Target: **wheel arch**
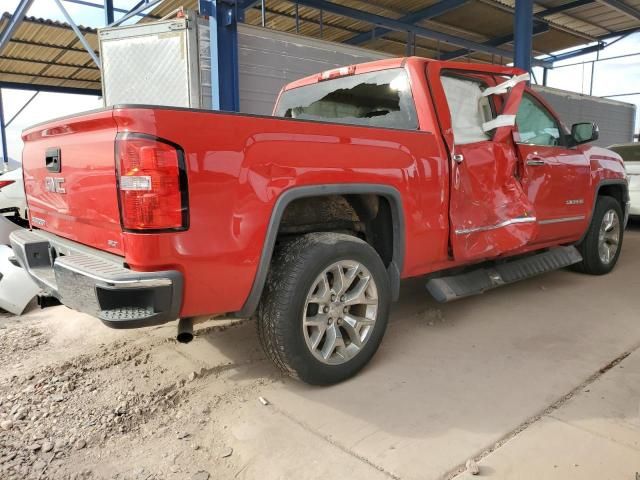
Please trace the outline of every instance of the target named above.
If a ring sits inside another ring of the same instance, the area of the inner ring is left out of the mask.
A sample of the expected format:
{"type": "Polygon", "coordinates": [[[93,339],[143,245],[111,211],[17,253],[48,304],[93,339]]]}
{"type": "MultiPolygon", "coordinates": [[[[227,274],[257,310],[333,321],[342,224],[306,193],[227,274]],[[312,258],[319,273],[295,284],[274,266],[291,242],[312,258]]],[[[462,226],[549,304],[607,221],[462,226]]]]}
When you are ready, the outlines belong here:
{"type": "Polygon", "coordinates": [[[393,234],[393,251],[392,258],[387,268],[392,290],[392,297],[395,301],[399,297],[400,277],[404,263],[405,251],[405,221],[402,200],[398,190],[388,185],[361,183],[340,184],[294,187],[283,192],[278,198],[272,211],[263,245],[261,254],[251,290],[241,310],[235,313],[235,316],[245,318],[253,315],[257,308],[263,291],[283,216],[288,206],[296,200],[312,197],[320,197],[334,195],[377,195],[385,198],[388,202],[391,210],[393,234]]]}
{"type": "MultiPolygon", "coordinates": [[[[624,217],[624,224],[626,225],[628,214],[627,204],[630,198],[629,196],[628,185],[627,181],[623,179],[607,179],[603,180],[600,180],[595,189],[591,211],[589,213],[589,221],[587,225],[590,226],[592,221],[598,197],[603,196],[610,196],[616,199],[620,204],[624,217]]],[[[582,242],[588,233],[589,227],[587,229],[579,240],[578,244],[582,242]]]]}

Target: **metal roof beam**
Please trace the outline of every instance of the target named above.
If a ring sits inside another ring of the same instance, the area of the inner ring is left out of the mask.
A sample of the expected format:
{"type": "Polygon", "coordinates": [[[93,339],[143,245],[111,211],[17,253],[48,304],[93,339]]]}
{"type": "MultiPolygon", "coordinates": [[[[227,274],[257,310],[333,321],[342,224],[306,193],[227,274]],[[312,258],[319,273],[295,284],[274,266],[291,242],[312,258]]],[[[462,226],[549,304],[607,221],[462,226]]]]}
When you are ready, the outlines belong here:
{"type": "Polygon", "coordinates": [[[129,19],[135,16],[142,14],[143,11],[148,9],[158,4],[164,0],[148,0],[141,4],[137,4],[141,6],[139,6],[130,11],[116,21],[109,24],[108,27],[111,27],[119,25],[129,19]]]}
{"type": "Polygon", "coordinates": [[[640,20],[640,10],[636,9],[636,8],[629,5],[622,1],[618,0],[597,0],[601,3],[607,5],[620,12],[636,20],[640,20]]]}
{"type": "Polygon", "coordinates": [[[41,47],[46,48],[66,51],[77,52],[85,52],[84,48],[70,46],[49,44],[41,42],[12,39],[11,43],[22,45],[41,47]]]}
{"type": "Polygon", "coordinates": [[[623,37],[639,32],[640,32],[640,27],[634,27],[628,29],[609,33],[602,36],[598,37],[599,40],[607,40],[612,38],[623,37]]]}
{"type": "Polygon", "coordinates": [[[111,23],[115,20],[114,15],[114,7],[113,0],[104,0],[104,2],[105,26],[111,23]]]}
{"type": "MultiPolygon", "coordinates": [[[[400,18],[400,21],[412,24],[442,15],[465,4],[469,0],[443,0],[430,6],[408,14],[400,18]]],[[[383,27],[375,27],[374,29],[361,33],[345,41],[344,43],[355,45],[359,45],[373,39],[385,35],[393,30],[383,27]]]]}
{"type": "Polygon", "coordinates": [[[0,39],[0,52],[1,54],[10,41],[13,35],[24,18],[33,1],[34,0],[21,0],[4,30],[0,39]]]}
{"type": "Polygon", "coordinates": [[[74,78],[71,76],[49,75],[43,74],[38,74],[19,72],[0,70],[0,75],[15,76],[19,76],[40,79],[57,80],[62,82],[69,81],[91,83],[100,84],[100,80],[95,80],[79,78],[74,78]]]}
{"type": "MultiPolygon", "coordinates": [[[[445,43],[455,45],[477,51],[502,56],[508,58],[513,58],[513,52],[495,47],[488,46],[478,42],[458,37],[428,28],[420,26],[408,24],[401,21],[362,11],[323,0],[297,0],[301,5],[324,10],[328,12],[381,26],[392,30],[404,32],[412,32],[419,36],[441,41],[445,43]]],[[[538,64],[545,64],[546,62],[537,61],[538,64]]]]}
{"type": "MultiPolygon", "coordinates": [[[[547,19],[543,17],[537,17],[539,20],[549,24],[554,30],[562,31],[580,38],[582,38],[590,42],[597,41],[595,37],[585,34],[581,32],[568,27],[566,27],[555,22],[547,19]]],[[[496,0],[477,0],[477,1],[508,13],[515,14],[515,8],[511,6],[505,4],[500,1],[496,0]]]]}
{"type": "Polygon", "coordinates": [[[6,128],[4,110],[4,104],[2,96],[2,89],[0,86],[0,138],[2,145],[2,158],[4,163],[3,170],[6,171],[9,159],[8,158],[8,147],[6,135],[6,128]]]}
{"type": "Polygon", "coordinates": [[[5,123],[5,128],[9,127],[14,120],[21,114],[38,95],[41,92],[38,90],[34,92],[34,93],[21,107],[10,119],[10,120],[5,123]]]}
{"type": "Polygon", "coordinates": [[[586,5],[591,4],[595,2],[595,0],[576,0],[563,4],[559,5],[555,7],[551,7],[537,13],[533,15],[541,19],[544,18],[543,17],[565,12],[566,11],[586,5]]]}
{"type": "MultiPolygon", "coordinates": [[[[65,2],[70,3],[91,7],[95,8],[104,9],[104,5],[97,4],[83,0],[64,0],[65,2]]],[[[124,13],[128,13],[132,10],[128,10],[120,8],[113,6],[113,12],[124,13]]],[[[142,13],[135,14],[142,17],[159,18],[155,16],[142,13]]],[[[104,1],[110,1],[106,0],[104,1]]]]}
{"type": "Polygon", "coordinates": [[[0,81],[0,88],[24,90],[29,91],[37,91],[54,93],[77,94],[97,96],[101,96],[102,94],[101,90],[87,89],[72,87],[65,87],[34,84],[25,84],[17,82],[12,82],[0,81]]]}
{"type": "Polygon", "coordinates": [[[238,9],[241,10],[245,10],[252,7],[258,3],[259,3],[259,0],[237,0],[236,3],[238,9]]]}
{"type": "Polygon", "coordinates": [[[53,0],[58,6],[61,12],[74,32],[85,49],[89,54],[95,63],[100,69],[101,63],[99,58],[96,54],[93,49],[89,44],[85,37],[62,4],[60,0],[53,0]]]}
{"type": "Polygon", "coordinates": [[[554,63],[560,61],[565,60],[579,56],[603,50],[607,46],[603,42],[595,45],[590,46],[555,55],[544,58],[545,61],[550,61],[554,63]]]}
{"type": "MultiPolygon", "coordinates": [[[[0,60],[6,60],[18,62],[22,62],[32,64],[51,66],[59,67],[74,68],[86,69],[95,71],[99,71],[99,68],[95,66],[75,64],[63,63],[55,61],[47,61],[24,58],[2,55],[0,55],[0,60]]],[[[83,52],[85,51],[81,50],[83,52]]]]}
{"type": "MultiPolygon", "coordinates": [[[[514,38],[514,34],[509,34],[494,38],[482,43],[489,46],[495,46],[495,47],[513,42],[514,38]]],[[[439,57],[440,60],[450,60],[470,54],[473,51],[466,49],[460,49],[455,51],[443,53],[439,57]]],[[[548,24],[538,22],[533,25],[533,36],[549,31],[550,28],[548,24]]]]}

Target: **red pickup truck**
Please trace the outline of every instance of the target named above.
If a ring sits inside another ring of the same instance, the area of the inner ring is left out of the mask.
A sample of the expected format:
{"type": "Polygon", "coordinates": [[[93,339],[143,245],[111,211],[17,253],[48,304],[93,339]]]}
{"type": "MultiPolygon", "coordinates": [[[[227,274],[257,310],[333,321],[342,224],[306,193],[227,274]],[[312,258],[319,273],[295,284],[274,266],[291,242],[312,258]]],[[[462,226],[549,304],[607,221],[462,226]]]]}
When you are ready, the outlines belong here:
{"type": "Polygon", "coordinates": [[[330,384],[352,376],[372,358],[385,332],[391,301],[398,297],[401,278],[424,276],[428,291],[439,301],[449,301],[570,264],[588,274],[605,274],[614,267],[620,252],[628,207],[628,186],[621,158],[613,152],[587,145],[598,136],[596,125],[582,122],[567,130],[550,107],[527,86],[528,75],[517,69],[491,65],[443,62],[411,57],[338,68],[294,82],[282,90],[272,117],[154,106],[124,105],[48,122],[24,131],[24,179],[32,229],[13,233],[11,240],[17,259],[43,289],[44,300],[51,296],[73,309],[89,313],[115,328],[143,327],[179,319],[188,334],[190,318],[206,314],[257,318],[258,334],[267,354],[280,369],[312,384],[330,384]]]}

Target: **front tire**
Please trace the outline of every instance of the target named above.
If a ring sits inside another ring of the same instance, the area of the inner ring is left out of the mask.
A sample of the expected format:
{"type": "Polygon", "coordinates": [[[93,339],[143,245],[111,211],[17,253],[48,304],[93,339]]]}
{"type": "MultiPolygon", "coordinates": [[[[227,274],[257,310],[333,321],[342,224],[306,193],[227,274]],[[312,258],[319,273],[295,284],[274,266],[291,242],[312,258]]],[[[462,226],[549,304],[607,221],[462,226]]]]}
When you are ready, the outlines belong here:
{"type": "Polygon", "coordinates": [[[608,196],[600,196],[597,201],[589,230],[578,248],[583,258],[582,262],[576,265],[576,270],[593,275],[601,275],[609,273],[615,266],[620,254],[624,232],[624,223],[622,209],[618,201],[608,196]]]}
{"type": "Polygon", "coordinates": [[[370,245],[356,237],[335,233],[315,233],[301,236],[285,243],[276,250],[258,312],[257,328],[261,343],[267,355],[282,371],[309,384],[324,385],[337,383],[353,376],[365,366],[375,353],[385,332],[390,308],[390,287],[387,272],[378,254],[370,245]]]}

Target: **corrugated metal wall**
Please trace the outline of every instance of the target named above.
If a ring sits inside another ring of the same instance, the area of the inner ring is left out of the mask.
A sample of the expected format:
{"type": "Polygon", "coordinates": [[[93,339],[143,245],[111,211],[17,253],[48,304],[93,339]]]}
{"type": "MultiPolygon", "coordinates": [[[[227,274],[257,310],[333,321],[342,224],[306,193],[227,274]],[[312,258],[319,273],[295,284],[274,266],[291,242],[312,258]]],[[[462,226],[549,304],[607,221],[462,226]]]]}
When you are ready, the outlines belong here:
{"type": "Polygon", "coordinates": [[[636,106],[632,104],[578,94],[548,87],[534,86],[534,90],[549,102],[556,111],[564,123],[570,128],[573,123],[586,122],[596,122],[600,130],[600,139],[593,144],[606,147],[613,144],[633,142],[636,106]]]}
{"type": "Polygon", "coordinates": [[[386,58],[390,55],[369,50],[336,43],[322,41],[308,37],[303,37],[241,24],[238,27],[238,45],[240,96],[240,108],[243,113],[270,115],[280,89],[286,84],[303,77],[324,71],[332,68],[386,58]]]}
{"type": "MultiPolygon", "coordinates": [[[[391,55],[352,46],[324,41],[241,24],[238,28],[241,112],[248,113],[270,115],[280,89],[287,83],[309,75],[337,67],[386,58],[391,55]]],[[[534,88],[553,106],[567,126],[582,121],[596,121],[600,127],[600,139],[596,144],[604,146],[632,141],[634,127],[635,105],[573,93],[551,88],[535,86],[534,88]]]]}

